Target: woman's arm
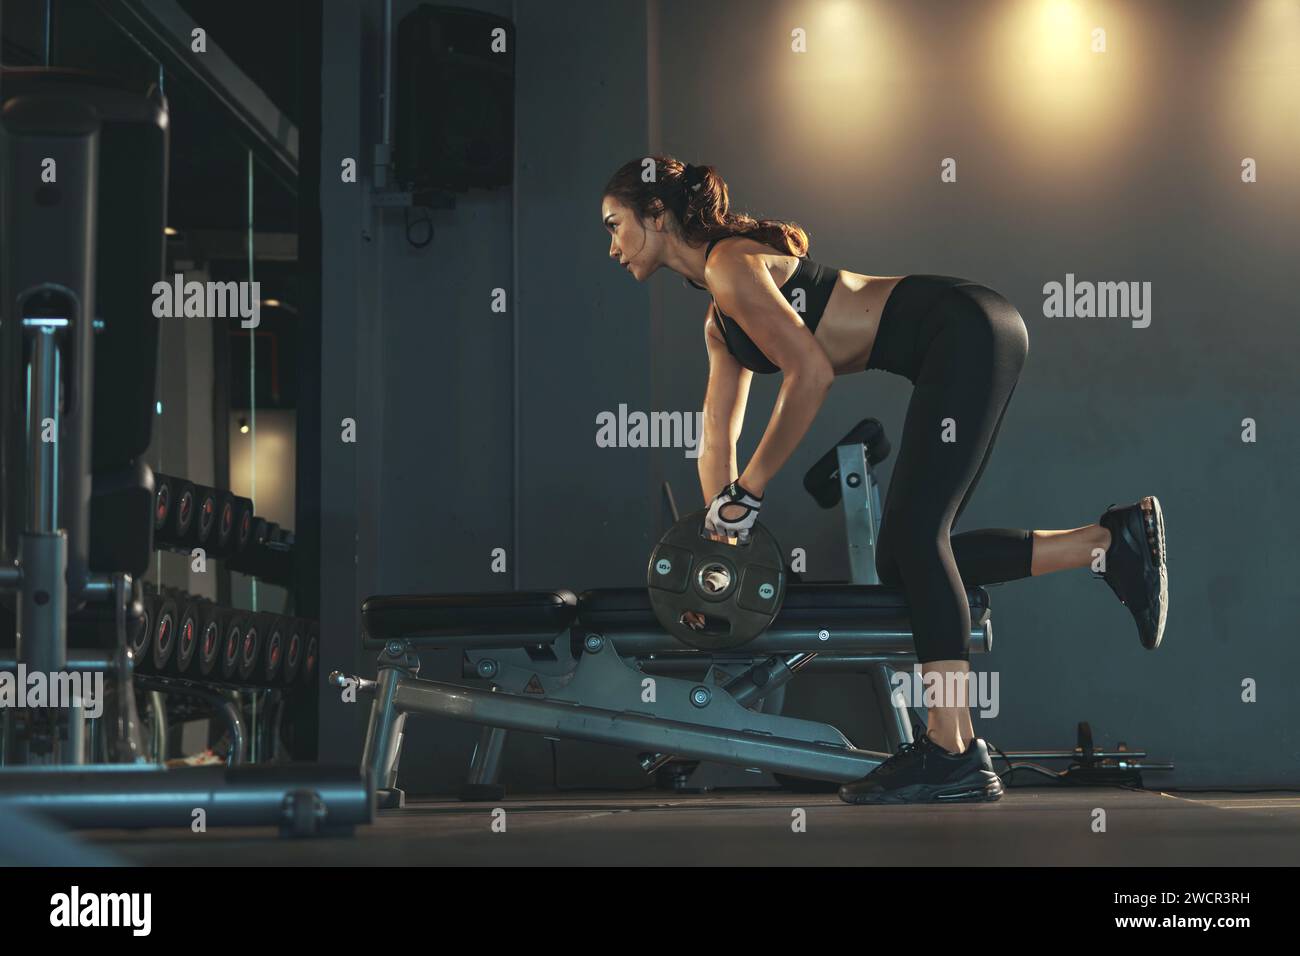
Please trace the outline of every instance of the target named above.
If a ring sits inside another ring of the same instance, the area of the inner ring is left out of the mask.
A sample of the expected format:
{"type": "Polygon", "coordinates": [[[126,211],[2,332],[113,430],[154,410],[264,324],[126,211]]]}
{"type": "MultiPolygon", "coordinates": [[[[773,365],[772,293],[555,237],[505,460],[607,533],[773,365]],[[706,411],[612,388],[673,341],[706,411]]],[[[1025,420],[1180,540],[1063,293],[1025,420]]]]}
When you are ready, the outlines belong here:
{"type": "Polygon", "coordinates": [[[783,381],[769,424],[758,447],[738,482],[754,495],[763,495],[769,481],[789,458],[806,433],[821,406],[834,379],[834,370],[827,356],[799,316],[781,294],[761,258],[735,250],[736,242],[717,249],[705,269],[708,286],[723,313],[733,317],[759,349],[783,371],[783,381]]]}
{"type": "Polygon", "coordinates": [[[713,308],[710,304],[705,321],[705,339],[709,362],[709,375],[703,409],[703,421],[698,468],[704,501],[706,505],[729,483],[737,477],[736,445],[741,431],[753,372],[745,368],[730,354],[713,318],[713,308]]]}

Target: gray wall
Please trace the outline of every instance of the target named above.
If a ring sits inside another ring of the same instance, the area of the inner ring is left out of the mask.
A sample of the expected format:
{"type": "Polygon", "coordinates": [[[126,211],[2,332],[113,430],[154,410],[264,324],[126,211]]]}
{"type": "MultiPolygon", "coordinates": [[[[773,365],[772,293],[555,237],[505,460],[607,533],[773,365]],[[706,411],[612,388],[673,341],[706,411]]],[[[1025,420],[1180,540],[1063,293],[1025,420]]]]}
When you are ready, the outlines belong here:
{"type": "MultiPolygon", "coordinates": [[[[358,602],[373,593],[636,585],[664,520],[659,484],[668,479],[685,510],[700,500],[693,462],[676,449],[597,449],[594,418],[603,409],[696,410],[707,373],[699,326],[706,299],[666,273],[639,287],[607,262],[598,190],[617,163],[657,148],[720,168],[738,207],[803,223],[818,261],[868,274],[938,273],[964,276],[997,288],[1021,309],[1030,331],[1030,357],[989,466],[959,527],[1069,528],[1092,522],[1108,504],[1159,494],[1170,536],[1171,610],[1165,647],[1147,654],[1109,589],[1080,570],[993,589],[997,651],[977,665],[1000,672],[1002,714],[976,728],[1002,748],[1065,747],[1082,718],[1106,744],[1122,738],[1178,765],[1166,785],[1268,785],[1300,781],[1300,698],[1284,675],[1300,667],[1300,648],[1282,619],[1298,562],[1293,555],[1297,307],[1289,289],[1300,230],[1300,58],[1300,22],[1276,4],[1210,2],[1090,3],[1078,21],[1045,22],[1024,2],[604,2],[518,3],[512,9],[518,28],[517,180],[513,192],[471,194],[437,217],[434,243],[419,251],[406,245],[400,218],[368,209],[364,186],[337,186],[340,156],[365,156],[373,139],[378,5],[327,5],[324,140],[324,666],[372,667],[356,649],[358,602]],[[1042,286],[1070,274],[1081,280],[1151,282],[1154,313],[1149,329],[1121,321],[1045,318],[1042,286]],[[341,446],[337,421],[358,416],[362,442],[341,446]],[[1107,28],[1108,53],[1087,53],[1090,26],[1107,28]],[[509,550],[510,573],[492,574],[488,556],[498,545],[509,550]],[[488,311],[491,288],[510,292],[508,315],[488,311]],[[788,53],[793,28],[808,29],[809,53],[788,53]],[[1240,182],[1242,158],[1258,160],[1259,183],[1240,182]],[[1244,417],[1259,421],[1258,443],[1240,441],[1244,417]],[[943,158],[958,160],[958,182],[939,181],[943,158]],[[1241,702],[1243,679],[1259,681],[1259,703],[1241,702]]],[[[798,484],[803,470],[857,419],[873,414],[897,435],[911,388],[904,379],[878,373],[840,378],[799,451],[770,487],[764,519],[786,548],[806,548],[812,579],[845,575],[837,513],[819,511],[798,484]]],[[[413,727],[402,776],[412,790],[448,788],[463,774],[474,730],[430,720],[413,727]]],[[[561,783],[637,782],[624,751],[560,743],[561,783]]],[[[324,696],[322,757],[356,758],[364,713],[324,696]]],[[[814,704],[864,746],[879,746],[850,682],[834,681],[814,704]]],[[[545,743],[520,736],[507,756],[507,782],[523,788],[551,782],[545,743]]],[[[745,461],[764,430],[780,381],[757,378],[740,451],[745,461]]],[[[455,676],[456,655],[427,655],[425,674],[455,676]]]]}

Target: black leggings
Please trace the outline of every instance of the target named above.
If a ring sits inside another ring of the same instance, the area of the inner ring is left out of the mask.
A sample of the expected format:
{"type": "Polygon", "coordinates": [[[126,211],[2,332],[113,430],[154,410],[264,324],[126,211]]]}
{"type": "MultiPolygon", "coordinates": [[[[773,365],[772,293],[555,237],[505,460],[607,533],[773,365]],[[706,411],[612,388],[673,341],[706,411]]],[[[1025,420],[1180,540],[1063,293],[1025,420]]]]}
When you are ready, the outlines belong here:
{"type": "Polygon", "coordinates": [[[992,528],[951,535],[983,471],[1028,352],[1027,330],[1019,313],[1004,297],[982,285],[949,276],[908,275],[894,288],[886,304],[868,366],[906,376],[914,384],[885,504],[877,546],[877,570],[883,584],[903,589],[909,607],[918,661],[968,660],[971,623],[966,587],[1029,577],[1032,553],[1031,531],[992,528]]]}

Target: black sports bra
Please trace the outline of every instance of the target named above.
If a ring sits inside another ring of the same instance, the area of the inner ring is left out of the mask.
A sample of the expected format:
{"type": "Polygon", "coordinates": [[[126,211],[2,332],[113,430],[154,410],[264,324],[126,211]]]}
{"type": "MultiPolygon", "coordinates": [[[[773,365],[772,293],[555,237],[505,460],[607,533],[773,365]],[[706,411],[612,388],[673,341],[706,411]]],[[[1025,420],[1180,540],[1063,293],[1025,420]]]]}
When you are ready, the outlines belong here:
{"type": "MultiPolygon", "coordinates": [[[[838,278],[839,270],[826,267],[802,256],[790,278],[779,290],[793,308],[796,291],[803,290],[805,310],[800,316],[809,331],[815,333],[838,278]]],[[[734,320],[722,313],[715,300],[713,307],[714,319],[726,343],[728,350],[745,368],[758,373],[773,373],[781,370],[757,346],[734,320]]],[[[706,264],[714,246],[722,240],[744,236],[723,236],[710,241],[706,249],[706,264]]],[[[688,279],[696,288],[704,289],[688,279]]]]}

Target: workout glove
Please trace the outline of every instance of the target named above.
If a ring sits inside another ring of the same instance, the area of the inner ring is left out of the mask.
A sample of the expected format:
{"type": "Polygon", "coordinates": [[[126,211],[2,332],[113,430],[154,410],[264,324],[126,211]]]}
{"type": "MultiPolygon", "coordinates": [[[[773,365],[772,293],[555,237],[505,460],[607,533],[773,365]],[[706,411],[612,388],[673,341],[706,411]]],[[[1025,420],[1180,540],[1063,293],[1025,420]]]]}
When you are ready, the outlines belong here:
{"type": "Polygon", "coordinates": [[[705,520],[705,529],[711,533],[738,538],[742,543],[746,543],[757,519],[762,502],[762,496],[755,496],[739,485],[738,481],[732,481],[711,501],[705,520]],[[746,509],[745,513],[739,518],[731,519],[724,518],[721,513],[723,508],[729,505],[737,505],[746,509]]]}

